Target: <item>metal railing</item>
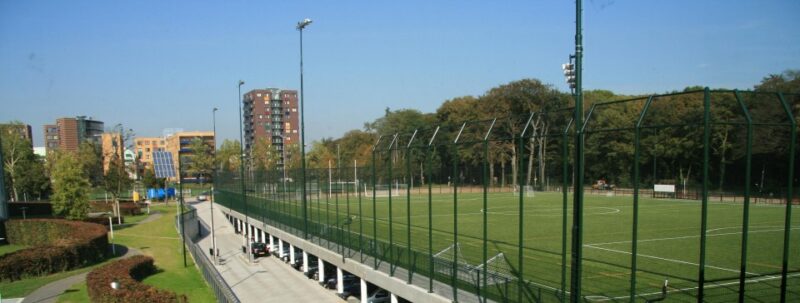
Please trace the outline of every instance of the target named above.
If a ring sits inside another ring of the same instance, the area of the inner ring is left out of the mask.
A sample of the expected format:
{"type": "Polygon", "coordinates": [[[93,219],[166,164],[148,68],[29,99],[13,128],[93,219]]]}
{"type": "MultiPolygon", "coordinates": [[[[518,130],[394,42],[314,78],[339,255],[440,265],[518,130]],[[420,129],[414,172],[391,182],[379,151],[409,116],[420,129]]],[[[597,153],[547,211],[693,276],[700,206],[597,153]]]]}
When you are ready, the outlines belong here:
{"type": "MultiPolygon", "coordinates": [[[[232,289],[217,270],[213,263],[203,251],[203,249],[195,242],[202,234],[202,229],[195,235],[187,235],[190,237],[184,237],[186,246],[197,266],[201,271],[206,282],[211,287],[217,298],[217,302],[224,303],[239,303],[240,301],[232,289]]],[[[197,220],[196,211],[193,207],[186,205],[190,209],[182,214],[182,224],[202,224],[206,230],[210,230],[203,221],[197,220]]],[[[176,219],[176,227],[179,228],[178,222],[176,219]]]]}

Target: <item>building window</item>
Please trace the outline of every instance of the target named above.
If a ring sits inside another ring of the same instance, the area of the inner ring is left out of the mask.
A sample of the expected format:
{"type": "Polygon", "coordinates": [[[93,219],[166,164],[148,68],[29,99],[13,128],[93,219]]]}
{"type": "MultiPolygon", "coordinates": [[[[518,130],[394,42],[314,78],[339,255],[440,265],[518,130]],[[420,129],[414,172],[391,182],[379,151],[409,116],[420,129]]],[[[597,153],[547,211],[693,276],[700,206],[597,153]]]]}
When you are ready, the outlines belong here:
{"type": "Polygon", "coordinates": [[[297,109],[296,108],[292,108],[292,112],[297,112],[297,109]]]}

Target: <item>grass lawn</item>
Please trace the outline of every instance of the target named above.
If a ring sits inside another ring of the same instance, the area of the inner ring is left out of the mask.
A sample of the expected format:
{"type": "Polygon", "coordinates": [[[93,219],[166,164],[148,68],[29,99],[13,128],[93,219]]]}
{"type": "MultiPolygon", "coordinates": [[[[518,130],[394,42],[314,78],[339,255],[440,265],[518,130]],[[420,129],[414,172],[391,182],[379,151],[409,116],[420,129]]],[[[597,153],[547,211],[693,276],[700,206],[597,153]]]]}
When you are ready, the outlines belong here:
{"type": "Polygon", "coordinates": [[[7,244],[5,245],[0,245],[0,255],[2,255],[16,251],[27,247],[28,246],[11,244],[7,244]]]}
{"type": "MultiPolygon", "coordinates": [[[[483,264],[485,246],[487,259],[499,256],[488,268],[515,276],[519,268],[520,244],[522,248],[523,277],[528,283],[528,298],[541,296],[542,301],[557,301],[556,292],[562,288],[562,277],[569,289],[572,211],[572,197],[568,196],[567,208],[562,207],[562,193],[540,192],[523,198],[522,216],[524,224],[521,245],[519,241],[519,195],[511,193],[489,193],[485,208],[482,193],[459,193],[457,205],[452,194],[433,194],[431,207],[433,254],[443,251],[457,241],[460,248],[459,258],[474,267],[483,264]],[[566,266],[562,266],[562,242],[566,240],[566,266]],[[483,236],[484,214],[487,221],[487,235],[483,236]],[[564,219],[566,219],[566,237],[562,236],[564,219]]],[[[363,197],[360,205],[356,196],[316,197],[310,199],[308,215],[311,221],[312,233],[349,246],[358,251],[358,232],[363,229],[364,251],[369,253],[367,244],[375,237],[380,241],[390,243],[394,256],[384,253],[381,260],[405,267],[414,262],[417,272],[428,275],[428,195],[406,197],[376,198],[374,219],[372,197],[363,197]],[[336,232],[335,226],[342,226],[345,232],[336,232]],[[410,258],[406,251],[409,246],[413,249],[410,258]]],[[[643,298],[656,298],[664,279],[669,279],[670,301],[696,301],[700,256],[701,202],[640,197],[637,248],[636,294],[643,298]]],[[[633,197],[586,194],[584,206],[583,263],[582,295],[592,301],[627,300],[631,283],[631,253],[633,249],[633,197]]],[[[709,202],[706,236],[705,283],[706,299],[716,302],[736,301],[741,252],[743,204],[709,202]]],[[[778,300],[783,249],[784,226],[786,206],[755,204],[750,206],[748,241],[746,299],[778,300]]],[[[252,195],[248,198],[249,212],[255,217],[265,216],[290,224],[302,224],[300,203],[278,199],[274,201],[252,195]]],[[[792,230],[789,250],[788,301],[800,301],[800,215],[794,215],[791,222],[792,230]]],[[[488,287],[494,294],[509,293],[515,300],[517,284],[500,282],[488,287]]],[[[243,208],[233,195],[223,192],[217,196],[219,202],[237,209],[243,208]]],[[[449,275],[440,281],[450,283],[449,275]]]]}
{"type": "MultiPolygon", "coordinates": [[[[174,225],[174,218],[176,211],[174,205],[167,206],[158,205],[151,207],[151,211],[160,211],[163,215],[158,219],[148,223],[132,226],[115,232],[115,238],[114,242],[140,251],[145,255],[152,256],[160,272],[146,278],[143,283],[155,286],[160,289],[170,290],[180,294],[186,294],[190,302],[216,302],[215,295],[206,284],[198,270],[195,266],[190,255],[187,255],[188,266],[184,267],[180,240],[174,225]]],[[[63,295],[59,297],[59,302],[88,302],[85,282],[74,285],[63,295]]]]}

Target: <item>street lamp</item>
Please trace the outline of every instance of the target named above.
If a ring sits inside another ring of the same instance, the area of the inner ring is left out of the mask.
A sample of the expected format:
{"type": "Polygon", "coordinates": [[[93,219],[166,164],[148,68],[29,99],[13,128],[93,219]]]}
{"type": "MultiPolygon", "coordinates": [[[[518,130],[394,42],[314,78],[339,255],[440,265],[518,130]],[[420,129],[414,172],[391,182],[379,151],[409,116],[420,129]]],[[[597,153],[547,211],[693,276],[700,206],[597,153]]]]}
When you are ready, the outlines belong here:
{"type": "MultiPolygon", "coordinates": [[[[213,176],[211,192],[210,198],[211,222],[212,244],[212,257],[214,260],[215,264],[218,264],[216,240],[215,233],[214,216],[214,212],[213,208],[214,202],[215,186],[217,178],[217,172],[216,165],[214,165],[213,172],[213,176]]],[[[212,111],[212,128],[214,139],[214,151],[216,148],[216,130],[215,115],[218,109],[219,108],[214,107],[212,111]]]]}
{"type": "Polygon", "coordinates": [[[307,202],[306,191],[306,170],[305,147],[304,115],[303,70],[303,30],[312,23],[312,19],[307,18],[297,23],[296,29],[300,32],[300,98],[301,144],[301,181],[303,185],[302,190],[302,202],[303,212],[302,212],[304,224],[303,235],[304,233],[304,240],[308,238],[307,202]]]}
{"type": "Polygon", "coordinates": [[[248,262],[251,262],[251,245],[249,237],[250,231],[249,222],[249,218],[246,195],[244,167],[245,164],[244,159],[244,148],[243,125],[242,102],[241,87],[246,83],[242,80],[238,80],[238,96],[237,96],[239,108],[240,132],[240,178],[242,193],[242,200],[244,205],[245,217],[245,226],[246,230],[243,234],[246,244],[248,262]]]}

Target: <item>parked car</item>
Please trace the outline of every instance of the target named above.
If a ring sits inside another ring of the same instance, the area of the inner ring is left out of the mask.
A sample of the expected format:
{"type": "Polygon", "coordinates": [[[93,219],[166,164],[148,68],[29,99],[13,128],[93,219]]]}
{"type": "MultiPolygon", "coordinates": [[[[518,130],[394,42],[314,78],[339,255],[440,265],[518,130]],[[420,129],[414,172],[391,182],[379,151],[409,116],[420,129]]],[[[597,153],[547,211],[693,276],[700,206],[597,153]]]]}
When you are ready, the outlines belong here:
{"type": "MultiPolygon", "coordinates": [[[[315,279],[319,276],[317,276],[318,272],[318,266],[314,265],[314,266],[309,267],[307,272],[304,273],[305,276],[310,279],[315,279]]],[[[312,262],[310,262],[310,264],[315,264],[312,262]]]]}
{"type": "Polygon", "coordinates": [[[375,291],[367,298],[367,303],[379,303],[390,302],[391,298],[387,290],[381,289],[379,289],[375,291]]]}
{"type": "MultiPolygon", "coordinates": [[[[346,285],[358,281],[358,277],[354,275],[350,274],[344,274],[342,278],[343,284],[346,285]]],[[[334,276],[333,278],[329,278],[325,283],[325,287],[329,289],[336,289],[337,283],[337,278],[334,276]]]]}
{"type": "MultiPolygon", "coordinates": [[[[259,242],[255,242],[251,243],[251,251],[254,257],[264,256],[268,256],[269,254],[269,247],[267,244],[259,242]]],[[[246,246],[243,245],[242,248],[243,253],[246,252],[246,246]]]]}
{"type": "Polygon", "coordinates": [[[347,283],[345,284],[343,288],[343,292],[338,294],[339,297],[345,300],[347,300],[347,298],[351,296],[358,297],[360,296],[361,286],[359,281],[355,280],[351,281],[353,282],[347,283]]]}

